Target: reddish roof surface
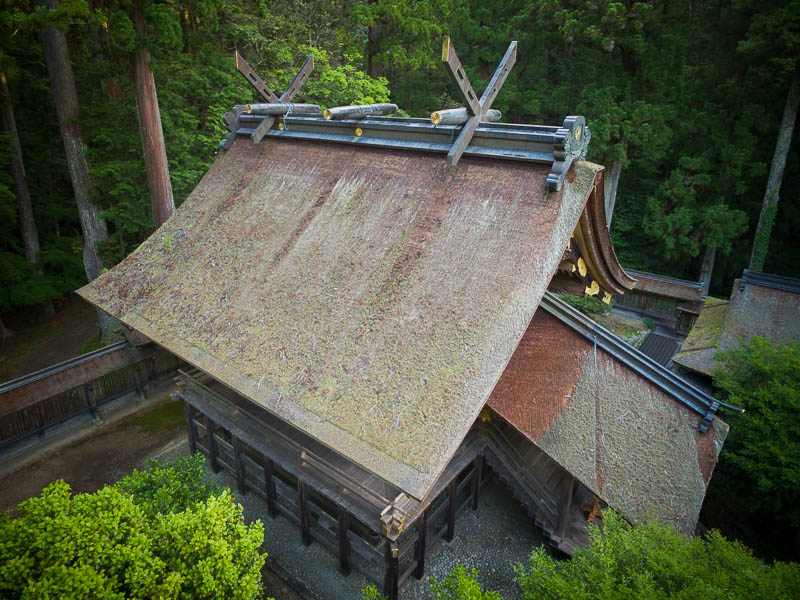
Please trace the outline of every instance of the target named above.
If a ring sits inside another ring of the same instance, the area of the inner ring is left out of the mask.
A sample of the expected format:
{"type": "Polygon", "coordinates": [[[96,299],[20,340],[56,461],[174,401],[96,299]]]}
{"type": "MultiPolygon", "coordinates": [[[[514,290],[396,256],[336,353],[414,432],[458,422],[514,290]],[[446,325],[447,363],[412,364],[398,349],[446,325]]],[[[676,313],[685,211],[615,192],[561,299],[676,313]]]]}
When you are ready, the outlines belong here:
{"type": "Polygon", "coordinates": [[[647,521],[656,507],[658,516],[688,534],[693,531],[710,477],[728,430],[728,426],[716,417],[706,433],[697,432],[702,417],[601,349],[594,349],[592,341],[541,309],[536,314],[490,398],[489,406],[612,507],[634,522],[647,521]]]}
{"type": "Polygon", "coordinates": [[[450,169],[438,154],[272,139],[255,146],[241,138],[217,162],[171,219],[123,262],[80,291],[83,296],[189,362],[418,499],[423,497],[451,458],[491,392],[544,293],[601,168],[584,162],[574,163],[561,192],[548,193],[544,185],[550,166],[467,157],[450,169]]]}

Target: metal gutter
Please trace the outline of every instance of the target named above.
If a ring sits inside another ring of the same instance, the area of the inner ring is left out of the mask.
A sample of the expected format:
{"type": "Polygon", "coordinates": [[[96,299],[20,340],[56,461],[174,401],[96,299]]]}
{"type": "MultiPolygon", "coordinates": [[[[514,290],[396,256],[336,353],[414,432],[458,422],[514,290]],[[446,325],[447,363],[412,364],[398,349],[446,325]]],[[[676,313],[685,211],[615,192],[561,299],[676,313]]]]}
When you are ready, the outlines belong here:
{"type": "Polygon", "coordinates": [[[744,410],[720,401],[692,385],[615,335],[558,298],[550,292],[546,292],[539,305],[549,313],[592,341],[599,347],[652,383],[668,393],[703,417],[699,430],[704,433],[708,428],[718,408],[722,407],[741,414],[744,410]]]}
{"type": "MultiPolygon", "coordinates": [[[[322,141],[374,147],[436,152],[447,154],[452,148],[462,129],[462,125],[435,125],[428,119],[388,117],[372,117],[361,119],[327,120],[320,116],[304,116],[287,114],[277,128],[270,128],[265,136],[314,141],[322,141]]],[[[573,160],[584,159],[591,134],[581,118],[568,117],[563,127],[482,122],[478,125],[464,154],[473,156],[551,164],[552,168],[547,181],[550,190],[560,189],[564,176],[573,160]],[[579,141],[575,141],[575,134],[582,131],[579,141]]],[[[235,134],[255,139],[260,126],[267,116],[241,113],[235,134]]]]}
{"type": "Polygon", "coordinates": [[[770,288],[793,293],[800,294],[800,280],[783,276],[773,275],[752,271],[745,269],[741,277],[740,290],[743,290],[747,284],[770,288]]]}
{"type": "Polygon", "coordinates": [[[43,379],[57,373],[65,371],[85,363],[90,362],[100,357],[131,346],[130,342],[123,340],[104,347],[66,360],[49,366],[45,368],[19,377],[0,384],[0,395],[12,390],[43,379]]]}

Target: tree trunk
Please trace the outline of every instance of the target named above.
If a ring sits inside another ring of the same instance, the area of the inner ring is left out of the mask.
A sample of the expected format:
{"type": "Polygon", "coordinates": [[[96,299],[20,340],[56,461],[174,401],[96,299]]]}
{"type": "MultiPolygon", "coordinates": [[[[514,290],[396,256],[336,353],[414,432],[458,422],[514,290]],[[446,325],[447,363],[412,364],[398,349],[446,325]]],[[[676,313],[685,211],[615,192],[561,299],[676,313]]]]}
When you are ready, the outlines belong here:
{"type": "Polygon", "coordinates": [[[604,191],[604,196],[607,225],[610,230],[611,224],[618,187],[619,180],[622,168],[622,162],[619,160],[612,160],[608,172],[608,177],[605,182],[604,191]]]}
{"type": "Polygon", "coordinates": [[[789,151],[798,110],[800,106],[800,67],[794,73],[788,95],[779,131],[774,154],[768,178],[750,260],[749,270],[759,272],[763,271],[771,233],[777,211],[777,207],[782,179],[787,157],[789,151]]]}
{"type": "MultiPolygon", "coordinates": [[[[10,167],[13,180],[14,190],[19,210],[20,227],[26,261],[36,265],[35,275],[42,275],[42,270],[37,266],[40,258],[40,247],[37,228],[34,218],[29,190],[27,184],[21,147],[19,142],[14,113],[6,78],[4,73],[0,73],[0,94],[2,98],[2,126],[4,131],[10,133],[11,141],[12,158],[10,167]]],[[[51,299],[41,305],[43,316],[49,317],[56,313],[51,299]]]]}
{"type": "MultiPolygon", "coordinates": [[[[65,150],[67,164],[77,204],[83,238],[83,257],[86,274],[90,282],[100,275],[103,269],[103,264],[96,245],[107,238],[107,228],[101,209],[92,202],[92,186],[86,154],[86,150],[79,127],[79,105],[65,35],[55,25],[45,24],[42,29],[42,37],[45,59],[56,106],[60,130],[65,150]]],[[[53,10],[59,6],[57,0],[37,0],[38,4],[53,10]]]]}
{"type": "Polygon", "coordinates": [[[1,315],[0,318],[0,339],[6,339],[12,336],[13,335],[11,331],[6,327],[3,321],[1,315]]]}
{"type": "Polygon", "coordinates": [[[367,53],[368,67],[367,72],[370,77],[377,78],[384,75],[384,63],[375,60],[375,55],[379,52],[382,24],[376,21],[374,24],[368,26],[367,37],[367,53]]]}
{"type": "Polygon", "coordinates": [[[704,297],[708,295],[712,275],[714,266],[717,247],[709,244],[705,249],[703,260],[701,268],[700,279],[703,285],[703,295],[704,297]]]}
{"type": "MultiPolygon", "coordinates": [[[[139,124],[154,222],[154,229],[158,229],[174,212],[174,203],[158,102],[154,80],[150,67],[150,55],[143,42],[132,57],[139,124]]],[[[137,32],[141,38],[146,38],[146,26],[141,1],[137,0],[132,6],[132,19],[137,32]]]]}

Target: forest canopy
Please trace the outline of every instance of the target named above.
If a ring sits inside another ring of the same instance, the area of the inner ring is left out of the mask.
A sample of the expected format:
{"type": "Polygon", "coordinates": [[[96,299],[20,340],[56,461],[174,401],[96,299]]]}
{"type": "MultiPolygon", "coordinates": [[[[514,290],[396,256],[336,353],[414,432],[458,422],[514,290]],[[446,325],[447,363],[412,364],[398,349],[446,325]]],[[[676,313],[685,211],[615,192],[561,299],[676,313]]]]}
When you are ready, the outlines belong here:
{"type": "MultiPolygon", "coordinates": [[[[89,201],[101,210],[108,231],[97,238],[98,260],[108,269],[134,249],[154,230],[150,185],[137,118],[137,68],[148,65],[157,95],[174,205],[182,203],[214,160],[224,129],[220,117],[234,105],[258,99],[235,69],[232,55],[237,50],[274,90],[283,88],[309,53],[314,53],[316,69],[296,100],[328,105],[394,101],[403,115],[428,116],[432,110],[459,105],[458,95],[440,62],[441,37],[450,35],[473,85],[480,93],[511,39],[519,42],[517,63],[493,106],[502,111],[504,121],[559,125],[568,114],[585,114],[593,133],[588,159],[606,165],[607,188],[617,189],[612,234],[622,265],[697,280],[706,248],[717,250],[712,287],[724,295],[747,264],[787,95],[798,77],[800,2],[740,0],[724,2],[606,2],[562,1],[386,0],[270,2],[263,0],[65,0],[7,1],[0,10],[0,65],[4,110],[12,110],[19,141],[18,155],[5,118],[0,156],[0,314],[66,294],[86,281],[86,255],[69,163],[59,136],[59,120],[43,44],[49,26],[64,34],[80,109],[65,125],[80,127],[91,181],[89,201]],[[40,253],[29,252],[19,191],[13,176],[14,159],[22,158],[40,253]]],[[[797,225],[800,220],[797,204],[784,200],[770,215],[774,223],[764,271],[799,277],[797,225]]],[[[782,186],[786,197],[800,176],[796,143],[790,149],[782,186]]]]}

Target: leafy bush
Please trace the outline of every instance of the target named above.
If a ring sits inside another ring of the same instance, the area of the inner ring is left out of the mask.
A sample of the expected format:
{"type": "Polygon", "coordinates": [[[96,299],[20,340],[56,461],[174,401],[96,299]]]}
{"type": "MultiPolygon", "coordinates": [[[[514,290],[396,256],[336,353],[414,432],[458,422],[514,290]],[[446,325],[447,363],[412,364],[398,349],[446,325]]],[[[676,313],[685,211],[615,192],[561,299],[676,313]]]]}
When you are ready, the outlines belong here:
{"type": "Polygon", "coordinates": [[[705,540],[699,538],[687,539],[672,528],[660,525],[630,526],[614,511],[605,511],[603,530],[590,524],[590,548],[577,552],[570,561],[557,562],[540,547],[531,554],[527,567],[516,566],[517,579],[526,600],[597,600],[642,599],[655,600],[671,598],[695,599],[748,600],[755,598],[786,599],[800,597],[800,569],[796,563],[776,563],[770,566],[754,557],[748,548],[737,542],[728,542],[718,531],[712,531],[705,540]]]}
{"type": "Polygon", "coordinates": [[[469,570],[461,565],[456,565],[443,582],[439,582],[435,577],[431,577],[429,581],[431,596],[434,600],[502,600],[500,593],[495,591],[484,591],[477,579],[478,573],[476,569],[469,570]]]}
{"type": "MultiPolygon", "coordinates": [[[[441,583],[432,575],[429,579],[430,599],[435,600],[502,600],[502,596],[497,591],[483,591],[481,584],[477,581],[478,571],[474,569],[469,570],[461,565],[456,565],[441,583]]],[[[386,600],[385,596],[380,593],[373,585],[362,590],[362,600],[386,600]]]]}
{"type": "Polygon", "coordinates": [[[566,293],[560,295],[559,298],[566,303],[580,311],[588,316],[605,314],[609,312],[611,306],[592,296],[587,296],[581,297],[566,293]]]}
{"type": "Polygon", "coordinates": [[[208,488],[202,487],[189,494],[181,494],[172,502],[165,500],[167,490],[177,491],[182,481],[196,481],[193,461],[187,461],[178,467],[149,465],[146,471],[132,475],[124,484],[107,486],[95,493],[71,495],[70,486],[61,480],[51,483],[40,495],[19,504],[17,518],[0,516],[0,596],[34,598],[222,598],[251,599],[261,593],[260,572],[266,556],[259,550],[264,537],[261,522],[245,525],[240,505],[235,504],[228,489],[215,496],[207,496],[208,488]]]}
{"type": "Polygon", "coordinates": [[[198,452],[193,456],[182,458],[172,463],[162,463],[153,459],[148,460],[143,471],[134,470],[132,474],[120,480],[115,486],[131,495],[135,504],[150,516],[184,511],[194,505],[220,493],[224,488],[205,482],[204,457],[202,453],[198,452]]]}

